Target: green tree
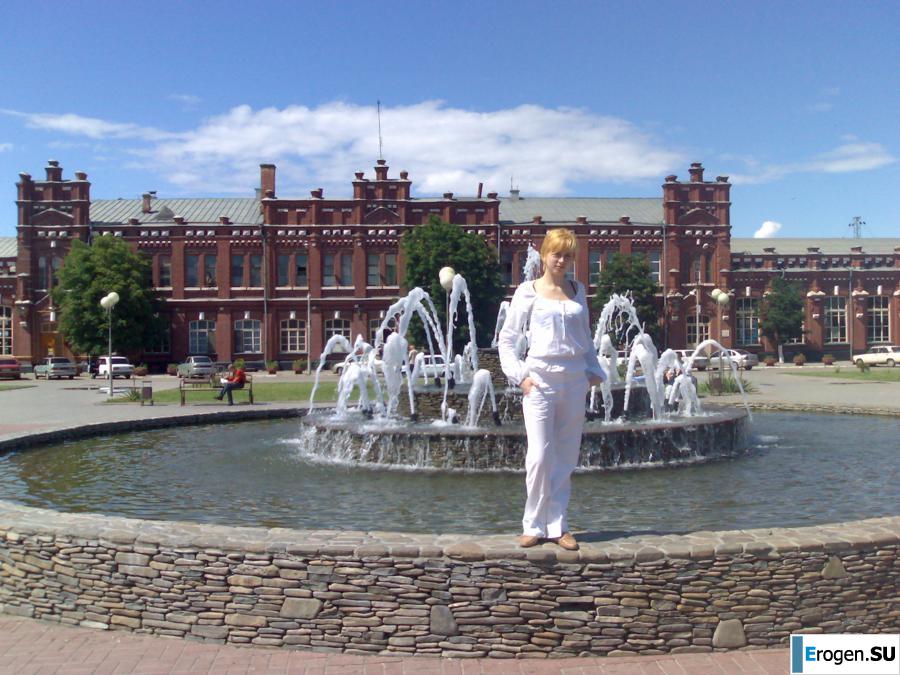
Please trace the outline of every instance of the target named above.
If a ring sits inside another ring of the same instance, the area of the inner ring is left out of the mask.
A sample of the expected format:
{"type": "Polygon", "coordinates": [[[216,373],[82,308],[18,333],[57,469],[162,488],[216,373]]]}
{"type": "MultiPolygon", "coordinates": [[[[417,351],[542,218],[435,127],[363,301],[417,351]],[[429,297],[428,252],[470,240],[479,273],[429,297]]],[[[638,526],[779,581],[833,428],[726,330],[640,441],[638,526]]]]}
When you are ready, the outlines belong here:
{"type": "Polygon", "coordinates": [[[600,273],[594,305],[597,314],[609,300],[613,293],[623,294],[630,293],[639,318],[644,324],[645,330],[658,345],[659,329],[659,316],[655,297],[660,288],[657,282],[651,275],[651,269],[647,257],[639,254],[626,255],[619,253],[613,253],[603,266],[600,273]]]}
{"type": "Polygon", "coordinates": [[[146,257],[132,251],[126,242],[118,238],[104,236],[96,238],[90,247],[79,240],[74,241],[59,276],[59,283],[52,291],[54,301],[59,309],[59,328],[67,342],[76,352],[92,354],[105,354],[107,350],[109,325],[106,311],[100,305],[100,300],[111,291],[116,291],[121,298],[112,311],[112,333],[114,350],[130,354],[136,354],[153,345],[160,335],[162,323],[159,317],[160,303],[151,286],[151,263],[146,257]]]}
{"type": "Polygon", "coordinates": [[[783,361],[782,345],[784,341],[802,337],[802,325],[804,318],[804,301],[800,289],[794,284],[779,276],[771,281],[768,294],[764,296],[760,304],[759,313],[759,327],[762,334],[769,338],[774,342],[779,353],[779,359],[783,361]]]}
{"type": "MultiPolygon", "coordinates": [[[[498,307],[505,294],[496,250],[487,244],[481,236],[464,232],[459,226],[447,223],[433,215],[426,224],[407,230],[401,243],[405,264],[405,285],[408,290],[419,286],[430,295],[441,318],[442,329],[446,330],[445,291],[439,283],[438,274],[441,268],[449,266],[465,278],[472,298],[478,346],[483,347],[489,345],[493,335],[498,307]]],[[[459,350],[468,340],[468,318],[465,302],[461,299],[457,312],[457,327],[454,337],[454,350],[459,350]]],[[[417,319],[410,326],[410,340],[421,348],[427,345],[423,328],[417,319]]]]}

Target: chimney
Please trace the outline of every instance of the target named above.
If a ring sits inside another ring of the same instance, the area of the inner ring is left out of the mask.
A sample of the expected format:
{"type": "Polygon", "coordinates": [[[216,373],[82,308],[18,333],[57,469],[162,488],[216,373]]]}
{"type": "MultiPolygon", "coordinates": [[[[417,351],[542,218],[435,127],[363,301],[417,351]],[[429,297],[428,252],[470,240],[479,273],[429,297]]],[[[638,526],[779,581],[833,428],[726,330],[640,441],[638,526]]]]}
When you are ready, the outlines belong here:
{"type": "Polygon", "coordinates": [[[777,248],[773,247],[765,247],[764,246],[763,251],[768,254],[774,254],[777,248]]]}
{"type": "Polygon", "coordinates": [[[520,194],[520,190],[517,188],[513,189],[511,188],[509,193],[510,195],[510,199],[514,200],[518,200],[521,199],[520,194]]]}
{"type": "Polygon", "coordinates": [[[274,197],[275,191],[276,166],[273,164],[260,164],[260,186],[263,196],[267,196],[270,191],[274,197]]]}
{"type": "Polygon", "coordinates": [[[62,170],[59,166],[59,162],[52,159],[48,161],[48,165],[46,168],[46,181],[62,181],[62,170]]]}
{"type": "Polygon", "coordinates": [[[322,199],[323,197],[323,188],[316,188],[318,189],[311,190],[310,194],[313,199],[322,199]]]}
{"type": "Polygon", "coordinates": [[[361,172],[355,172],[355,176],[356,180],[360,181],[364,180],[364,172],[359,171],[361,172]]]}
{"type": "Polygon", "coordinates": [[[145,192],[142,196],[142,213],[152,213],[152,208],[151,204],[152,196],[149,192],[145,192]]]}
{"type": "Polygon", "coordinates": [[[76,170],[75,175],[76,180],[80,181],[84,181],[87,180],[87,173],[83,171],[77,171],[76,170]]]}
{"type": "Polygon", "coordinates": [[[727,176],[718,176],[716,177],[716,181],[720,183],[728,183],[729,181],[729,176],[725,175],[727,176]]]}
{"type": "Polygon", "coordinates": [[[665,176],[665,181],[668,183],[673,183],[677,182],[677,175],[673,174],[665,176]]]}
{"type": "Polygon", "coordinates": [[[444,193],[443,194],[443,198],[447,200],[452,200],[453,198],[453,192],[446,192],[444,193]]]}
{"type": "Polygon", "coordinates": [[[581,225],[589,223],[588,222],[588,220],[586,216],[577,216],[576,219],[576,223],[581,225]]]}
{"type": "Polygon", "coordinates": [[[859,245],[860,246],[855,246],[851,247],[851,252],[854,253],[862,253],[863,251],[863,246],[859,245]]]}
{"type": "Polygon", "coordinates": [[[480,199],[482,198],[483,187],[483,183],[479,181],[477,192],[477,198],[480,199]]]}
{"type": "Polygon", "coordinates": [[[622,224],[630,224],[630,217],[626,215],[624,215],[619,218],[618,222],[622,224]]]}
{"type": "Polygon", "coordinates": [[[541,215],[534,215],[532,219],[532,224],[541,224],[543,223],[541,215]]]}
{"type": "Polygon", "coordinates": [[[382,181],[387,180],[388,168],[386,164],[386,160],[382,159],[378,159],[376,162],[375,173],[376,171],[376,180],[382,181]]]}
{"type": "Polygon", "coordinates": [[[703,168],[701,163],[695,162],[690,165],[689,174],[690,172],[691,182],[703,182],[703,168]]]}
{"type": "Polygon", "coordinates": [[[139,219],[137,218],[129,218],[128,220],[128,224],[131,225],[139,225],[140,223],[139,219]]]}
{"type": "Polygon", "coordinates": [[[818,254],[820,251],[820,247],[807,247],[807,252],[810,254],[818,254]]]}
{"type": "Polygon", "coordinates": [[[181,225],[185,224],[185,220],[184,217],[180,216],[174,216],[173,218],[173,222],[177,225],[181,225]]]}
{"type": "Polygon", "coordinates": [[[401,171],[399,175],[401,180],[408,180],[408,175],[409,175],[408,171],[404,170],[405,171],[401,171]]]}
{"type": "Polygon", "coordinates": [[[228,216],[223,215],[219,217],[219,220],[220,224],[225,225],[230,224],[230,220],[228,216]]]}
{"type": "Polygon", "coordinates": [[[496,192],[491,192],[487,193],[487,198],[491,200],[495,200],[498,199],[498,193],[496,192]]]}

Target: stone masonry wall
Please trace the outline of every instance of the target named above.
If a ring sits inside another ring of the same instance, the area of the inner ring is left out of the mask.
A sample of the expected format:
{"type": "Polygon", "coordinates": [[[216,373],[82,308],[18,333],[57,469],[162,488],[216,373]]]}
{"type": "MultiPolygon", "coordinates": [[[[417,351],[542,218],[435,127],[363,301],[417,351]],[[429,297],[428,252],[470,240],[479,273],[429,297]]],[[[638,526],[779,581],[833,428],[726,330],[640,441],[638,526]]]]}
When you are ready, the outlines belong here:
{"type": "Polygon", "coordinates": [[[87,515],[63,514],[0,502],[0,612],[111,630],[126,630],[198,640],[352,652],[495,657],[709,651],[715,648],[764,647],[784,644],[790,632],[891,632],[900,627],[898,546],[900,518],[883,518],[821,527],[634,537],[584,543],[580,552],[567,552],[550,545],[526,550],[514,548],[507,537],[480,538],[477,543],[463,536],[347,532],[310,532],[167,523],[87,515]]]}

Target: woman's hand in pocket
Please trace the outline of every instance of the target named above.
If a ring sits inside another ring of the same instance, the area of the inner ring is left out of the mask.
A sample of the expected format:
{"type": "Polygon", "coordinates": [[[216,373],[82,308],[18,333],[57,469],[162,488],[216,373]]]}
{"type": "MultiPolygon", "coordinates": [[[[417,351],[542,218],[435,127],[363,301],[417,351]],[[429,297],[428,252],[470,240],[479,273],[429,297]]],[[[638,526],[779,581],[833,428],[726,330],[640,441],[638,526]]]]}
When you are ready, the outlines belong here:
{"type": "Polygon", "coordinates": [[[529,395],[533,388],[536,386],[534,382],[530,377],[526,377],[519,385],[525,396],[529,395]]]}

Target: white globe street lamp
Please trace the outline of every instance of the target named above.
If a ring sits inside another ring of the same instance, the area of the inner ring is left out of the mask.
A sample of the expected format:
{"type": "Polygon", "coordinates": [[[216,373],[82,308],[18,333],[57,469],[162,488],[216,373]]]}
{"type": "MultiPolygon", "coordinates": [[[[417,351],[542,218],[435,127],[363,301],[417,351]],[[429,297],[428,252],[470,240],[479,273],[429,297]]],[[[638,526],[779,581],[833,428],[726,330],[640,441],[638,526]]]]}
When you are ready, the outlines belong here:
{"type": "Polygon", "coordinates": [[[108,374],[108,399],[111,400],[113,396],[113,378],[112,355],[112,332],[111,313],[112,309],[118,302],[120,298],[117,292],[112,291],[100,300],[101,307],[107,310],[108,318],[108,356],[107,360],[108,374]]]}
{"type": "Polygon", "coordinates": [[[451,350],[452,340],[452,326],[449,308],[449,302],[450,294],[456,274],[455,270],[449,266],[445,266],[439,270],[439,279],[440,285],[445,289],[445,305],[447,330],[446,341],[446,350],[447,358],[445,364],[445,380],[449,379],[449,355],[451,350]]]}

